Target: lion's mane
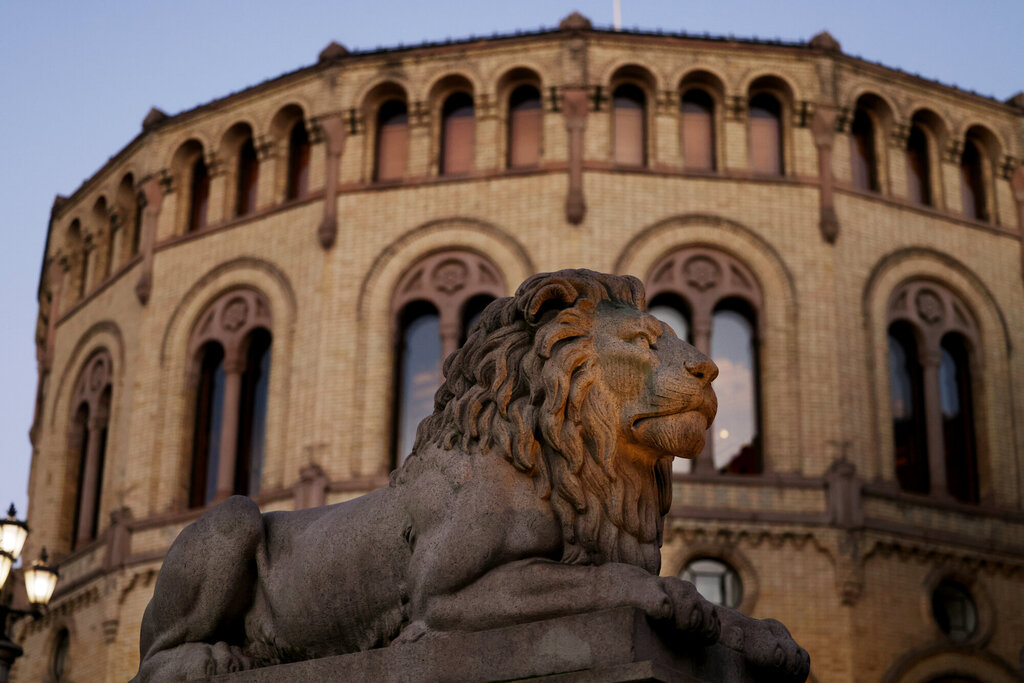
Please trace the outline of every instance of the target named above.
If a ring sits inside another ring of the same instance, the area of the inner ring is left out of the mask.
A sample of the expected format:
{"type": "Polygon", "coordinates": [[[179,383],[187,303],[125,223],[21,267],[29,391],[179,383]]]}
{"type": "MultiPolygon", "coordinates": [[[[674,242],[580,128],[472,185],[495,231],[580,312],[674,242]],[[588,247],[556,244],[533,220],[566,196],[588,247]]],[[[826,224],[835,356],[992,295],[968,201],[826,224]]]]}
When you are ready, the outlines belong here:
{"type": "Polygon", "coordinates": [[[563,562],[579,564],[626,562],[658,573],[663,519],[671,503],[671,462],[644,467],[617,454],[616,443],[621,421],[605,398],[592,333],[598,303],[606,301],[640,309],[644,307],[643,285],[636,278],[611,276],[582,269],[535,275],[523,283],[514,296],[490,303],[472,330],[464,346],[444,361],[445,381],[436,394],[434,413],[421,422],[408,466],[416,469],[419,454],[430,445],[449,451],[493,453],[503,456],[519,471],[532,478],[538,495],[549,501],[563,531],[563,562]]]}

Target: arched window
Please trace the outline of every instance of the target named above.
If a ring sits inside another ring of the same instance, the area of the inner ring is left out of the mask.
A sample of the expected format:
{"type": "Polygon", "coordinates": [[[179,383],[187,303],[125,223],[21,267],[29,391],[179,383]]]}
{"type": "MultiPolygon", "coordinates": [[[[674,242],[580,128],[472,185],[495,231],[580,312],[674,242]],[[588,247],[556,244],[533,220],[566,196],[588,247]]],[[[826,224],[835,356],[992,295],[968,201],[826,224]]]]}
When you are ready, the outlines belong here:
{"type": "Polygon", "coordinates": [[[971,351],[978,343],[977,328],[973,318],[957,296],[942,285],[933,282],[911,281],[898,288],[891,299],[889,314],[889,374],[896,475],[901,488],[911,492],[949,494],[962,502],[977,503],[980,497],[977,447],[974,432],[974,401],[972,388],[971,351]]]}
{"type": "Polygon", "coordinates": [[[397,180],[403,178],[406,172],[408,149],[408,115],[406,102],[398,99],[392,99],[385,102],[378,111],[375,163],[375,179],[379,181],[397,180]]]}
{"type": "Polygon", "coordinates": [[[646,97],[643,89],[633,84],[622,84],[614,90],[612,102],[613,110],[613,143],[615,163],[624,166],[646,166],[646,97]]]}
{"type": "Polygon", "coordinates": [[[190,345],[194,371],[194,390],[193,450],[190,472],[189,507],[201,507],[235,494],[254,495],[259,491],[264,460],[272,342],[270,309],[266,299],[253,290],[235,290],[220,296],[201,316],[190,345]]]}
{"type": "Polygon", "coordinates": [[[256,207],[259,172],[259,162],[252,137],[250,136],[242,143],[238,153],[236,206],[235,215],[240,217],[252,213],[256,207]]]}
{"type": "Polygon", "coordinates": [[[442,111],[441,175],[456,175],[470,172],[474,167],[475,144],[475,114],[473,96],[466,92],[458,92],[451,95],[445,100],[442,111]]]}
{"type": "Polygon", "coordinates": [[[74,477],[68,491],[74,491],[71,532],[71,548],[75,549],[95,539],[99,531],[100,513],[104,467],[106,458],[108,425],[112,395],[112,365],[109,353],[105,350],[100,350],[91,356],[85,365],[76,383],[72,399],[73,415],[69,437],[69,474],[74,477]]]}
{"type": "Polygon", "coordinates": [[[683,136],[683,152],[684,164],[687,169],[702,170],[715,170],[714,100],[704,89],[692,88],[683,93],[681,101],[683,136]]]}
{"type": "Polygon", "coordinates": [[[985,176],[982,165],[983,161],[983,154],[977,142],[970,138],[966,138],[960,164],[963,214],[968,217],[984,221],[988,220],[987,199],[985,189],[985,176]]]}
{"type": "Polygon", "coordinates": [[[393,417],[393,465],[399,466],[412,451],[417,424],[433,411],[433,395],[440,385],[442,360],[464,343],[470,329],[490,301],[505,294],[504,278],[491,262],[474,253],[465,251],[448,251],[429,256],[414,264],[400,280],[392,304],[395,335],[395,361],[393,417]]]}
{"type": "Polygon", "coordinates": [[[293,125],[289,137],[287,185],[286,190],[286,200],[292,200],[304,197],[308,191],[310,159],[311,146],[305,124],[301,119],[293,125]]]}
{"type": "Polygon", "coordinates": [[[930,485],[923,399],[923,377],[913,330],[909,324],[901,321],[889,326],[889,367],[896,473],[900,486],[904,490],[921,493],[928,493],[930,485]]]}
{"type": "Polygon", "coordinates": [[[922,126],[915,124],[911,126],[906,146],[908,197],[912,202],[925,205],[933,205],[931,189],[930,157],[927,136],[922,126]]]}
{"type": "Polygon", "coordinates": [[[749,103],[750,135],[750,164],[752,172],[779,175],[784,174],[783,145],[782,108],[778,99],[770,93],[762,92],[752,96],[749,103]]]}
{"type": "Polygon", "coordinates": [[[851,166],[853,185],[859,189],[877,192],[879,189],[877,159],[875,145],[875,127],[872,117],[864,107],[858,107],[855,112],[851,128],[851,166]]]}
{"type": "Polygon", "coordinates": [[[206,226],[210,192],[210,177],[206,163],[201,152],[192,165],[191,170],[190,193],[190,208],[188,216],[188,231],[192,232],[200,230],[206,226]]]}
{"type": "Polygon", "coordinates": [[[135,205],[132,214],[132,231],[130,251],[131,256],[134,257],[139,253],[141,245],[143,212],[146,205],[145,195],[141,191],[135,195],[135,205]]]}
{"type": "Polygon", "coordinates": [[[950,493],[960,501],[976,503],[979,497],[973,414],[973,404],[967,342],[962,334],[951,333],[944,336],[941,342],[941,358],[939,372],[939,379],[945,459],[947,470],[946,474],[950,493]]]}
{"type": "MultiPolygon", "coordinates": [[[[688,247],[667,255],[654,266],[648,279],[649,311],[672,328],[680,338],[685,339],[713,359],[719,368],[719,376],[714,385],[719,398],[719,411],[696,465],[697,471],[742,474],[761,473],[764,469],[760,422],[758,318],[757,312],[761,304],[760,290],[748,268],[730,256],[716,250],[699,247],[688,247]]],[[[674,472],[690,471],[690,462],[678,458],[674,463],[674,472]]]]}
{"type": "Polygon", "coordinates": [[[508,99],[508,168],[526,168],[537,165],[540,161],[541,124],[543,115],[540,102],[540,91],[532,85],[521,85],[512,92],[508,99]]]}

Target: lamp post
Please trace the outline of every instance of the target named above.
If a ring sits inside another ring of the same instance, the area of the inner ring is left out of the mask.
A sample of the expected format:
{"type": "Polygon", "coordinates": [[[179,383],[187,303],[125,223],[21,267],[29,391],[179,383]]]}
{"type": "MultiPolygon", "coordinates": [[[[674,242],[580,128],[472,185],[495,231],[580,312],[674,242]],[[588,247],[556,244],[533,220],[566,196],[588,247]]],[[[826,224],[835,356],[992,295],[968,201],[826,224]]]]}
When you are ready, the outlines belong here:
{"type": "MultiPolygon", "coordinates": [[[[37,618],[42,615],[42,609],[48,604],[57,583],[58,571],[47,564],[48,557],[44,546],[38,560],[34,561],[31,566],[23,571],[26,591],[31,610],[22,610],[9,607],[4,601],[0,601],[0,683],[7,683],[10,669],[16,659],[23,654],[22,648],[11,640],[7,633],[9,617],[31,616],[37,618]]],[[[0,520],[0,591],[1,593],[14,563],[18,558],[30,531],[26,522],[17,520],[15,507],[12,503],[8,511],[6,519],[0,520]]]]}

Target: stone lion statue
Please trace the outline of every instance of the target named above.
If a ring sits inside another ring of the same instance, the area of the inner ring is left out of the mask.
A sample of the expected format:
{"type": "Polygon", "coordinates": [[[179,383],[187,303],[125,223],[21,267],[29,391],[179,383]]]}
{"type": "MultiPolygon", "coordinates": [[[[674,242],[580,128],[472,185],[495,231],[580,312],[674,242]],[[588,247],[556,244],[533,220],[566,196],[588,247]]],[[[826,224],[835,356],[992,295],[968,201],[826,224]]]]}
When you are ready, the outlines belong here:
{"type": "Polygon", "coordinates": [[[644,309],[643,287],[639,280],[578,269],[531,276],[513,296],[490,303],[462,347],[443,363],[446,380],[436,394],[434,413],[420,423],[413,450],[386,487],[351,501],[318,508],[262,514],[252,500],[235,495],[183,530],[168,552],[142,623],[138,681],[168,681],[392,646],[448,631],[471,631],[620,606],[635,606],[685,639],[708,643],[719,641],[773,671],[773,680],[805,680],[810,660],[778,621],[752,619],[705,601],[685,580],[658,576],[664,517],[671,507],[671,460],[698,455],[718,405],[711,385],[718,368],[644,309]]]}

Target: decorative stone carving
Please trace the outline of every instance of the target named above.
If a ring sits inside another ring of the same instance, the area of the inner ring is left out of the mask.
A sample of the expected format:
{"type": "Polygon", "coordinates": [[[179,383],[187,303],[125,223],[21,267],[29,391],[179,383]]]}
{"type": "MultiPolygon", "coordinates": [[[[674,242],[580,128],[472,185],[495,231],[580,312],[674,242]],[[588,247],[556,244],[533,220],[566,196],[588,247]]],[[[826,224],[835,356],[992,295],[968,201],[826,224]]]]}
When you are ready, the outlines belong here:
{"type": "Polygon", "coordinates": [[[222,345],[229,357],[236,355],[234,350],[242,348],[242,340],[255,328],[273,329],[269,305],[263,295],[255,290],[237,289],[223,295],[209,306],[200,318],[190,343],[190,353],[194,353],[208,341],[217,341],[222,345]]]}
{"type": "Polygon", "coordinates": [[[706,291],[718,283],[721,274],[721,270],[717,264],[712,260],[705,256],[697,256],[688,260],[683,267],[687,277],[687,283],[702,292],[706,291]]]}
{"type": "Polygon", "coordinates": [[[944,314],[944,308],[943,303],[936,293],[927,289],[918,292],[915,300],[918,313],[923,320],[928,323],[935,323],[940,321],[944,314]]]}
{"type": "Polygon", "coordinates": [[[112,363],[110,355],[106,349],[101,349],[90,358],[81,372],[72,397],[72,406],[78,406],[84,403],[88,405],[91,415],[96,415],[100,413],[101,396],[103,392],[112,382],[112,363]]]}
{"type": "Polygon", "coordinates": [[[717,373],[714,363],[645,312],[643,286],[635,279],[576,270],[532,276],[514,295],[490,304],[466,345],[445,360],[447,379],[437,395],[435,412],[421,424],[412,454],[394,474],[388,487],[349,502],[299,511],[262,513],[251,499],[234,496],[185,529],[168,552],[142,626],[140,681],[178,680],[402,644],[453,631],[469,632],[616,607],[635,607],[668,636],[680,653],[715,642],[732,651],[776,681],[804,681],[809,669],[808,657],[779,622],[753,619],[703,600],[692,585],[674,577],[658,577],[664,517],[671,505],[671,462],[674,457],[692,458],[699,452],[717,406],[711,384],[717,373]]]}

